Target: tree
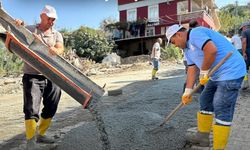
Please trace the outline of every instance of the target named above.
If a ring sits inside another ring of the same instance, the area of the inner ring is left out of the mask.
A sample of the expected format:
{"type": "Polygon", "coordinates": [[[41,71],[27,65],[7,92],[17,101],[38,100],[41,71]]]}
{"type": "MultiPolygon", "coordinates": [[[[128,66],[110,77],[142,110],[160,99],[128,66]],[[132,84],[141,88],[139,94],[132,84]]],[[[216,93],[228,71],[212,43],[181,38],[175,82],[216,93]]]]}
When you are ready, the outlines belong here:
{"type": "Polygon", "coordinates": [[[100,62],[107,54],[111,52],[114,46],[114,44],[113,42],[109,42],[105,36],[104,32],[99,30],[96,30],[86,27],[81,26],[78,30],[73,31],[71,37],[70,35],[70,40],[72,43],[72,48],[76,50],[77,55],[81,57],[86,57],[96,61],[96,62],[100,62]]]}
{"type": "Polygon", "coordinates": [[[107,31],[110,29],[107,29],[107,25],[111,24],[115,24],[117,21],[117,20],[111,17],[110,17],[108,18],[107,18],[102,21],[101,21],[100,25],[100,29],[106,32],[107,31]]]}
{"type": "Polygon", "coordinates": [[[250,15],[250,10],[246,7],[248,6],[238,6],[236,2],[236,5],[230,4],[223,7],[219,10],[219,17],[221,25],[221,27],[220,31],[226,33],[235,29],[238,29],[243,22],[248,21],[249,21],[250,15]]]}
{"type": "Polygon", "coordinates": [[[69,30],[65,28],[63,29],[61,29],[60,32],[62,35],[64,40],[65,52],[66,52],[70,49],[72,49],[73,41],[71,39],[72,31],[69,30]]]}
{"type": "Polygon", "coordinates": [[[14,54],[10,53],[5,47],[3,42],[0,42],[0,76],[3,76],[7,74],[18,74],[22,73],[23,61],[14,54]]]}

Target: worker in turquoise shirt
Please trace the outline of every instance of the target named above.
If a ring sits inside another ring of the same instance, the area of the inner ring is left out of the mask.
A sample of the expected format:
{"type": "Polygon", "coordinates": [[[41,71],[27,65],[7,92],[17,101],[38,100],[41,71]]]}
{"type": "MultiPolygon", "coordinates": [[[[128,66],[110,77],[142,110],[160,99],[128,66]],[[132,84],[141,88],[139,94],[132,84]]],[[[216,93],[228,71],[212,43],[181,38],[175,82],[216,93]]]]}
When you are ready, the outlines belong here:
{"type": "Polygon", "coordinates": [[[185,91],[182,97],[182,101],[185,106],[192,101],[192,96],[190,96],[195,80],[195,74],[199,67],[200,71],[200,84],[205,86],[205,88],[201,94],[200,99],[200,110],[197,114],[198,129],[197,134],[187,135],[187,140],[192,143],[202,146],[209,146],[209,136],[212,126],[213,126],[213,145],[215,150],[221,149],[225,149],[229,135],[234,112],[235,105],[238,95],[239,90],[245,74],[246,74],[246,69],[244,60],[231,43],[219,33],[208,28],[202,27],[197,27],[191,30],[187,31],[183,26],[175,24],[175,25],[170,26],[166,32],[167,41],[184,50],[188,65],[187,80],[185,91]],[[220,62],[231,50],[233,53],[223,65],[208,79],[208,72],[220,62]],[[213,112],[215,117],[215,124],[213,124],[213,112]]]}

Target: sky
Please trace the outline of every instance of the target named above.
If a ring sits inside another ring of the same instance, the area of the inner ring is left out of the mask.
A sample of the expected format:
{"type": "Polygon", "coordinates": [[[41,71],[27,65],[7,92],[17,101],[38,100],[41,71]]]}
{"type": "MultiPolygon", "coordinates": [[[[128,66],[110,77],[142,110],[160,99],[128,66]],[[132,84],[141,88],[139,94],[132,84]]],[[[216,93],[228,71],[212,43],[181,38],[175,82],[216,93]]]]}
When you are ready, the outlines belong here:
{"type": "MultiPolygon", "coordinates": [[[[216,5],[220,8],[228,4],[235,4],[236,0],[219,0],[215,0],[216,5]]],[[[238,5],[245,5],[250,2],[250,0],[237,0],[238,1],[238,5]]]]}
{"type": "Polygon", "coordinates": [[[43,8],[46,4],[53,6],[57,12],[58,18],[56,21],[56,29],[62,29],[64,28],[73,30],[78,28],[83,25],[83,26],[87,26],[93,28],[97,28],[100,26],[100,22],[106,18],[110,17],[118,20],[118,11],[117,0],[60,0],[0,0],[2,2],[2,6],[7,13],[11,15],[13,18],[17,18],[23,20],[27,24],[34,24],[35,22],[40,23],[40,13],[43,8]]]}
{"type": "MultiPolygon", "coordinates": [[[[55,27],[57,29],[61,29],[65,28],[71,30],[77,29],[81,26],[86,26],[97,29],[100,25],[101,21],[105,19],[110,17],[117,20],[119,19],[119,15],[118,11],[117,0],[0,0],[2,2],[2,6],[13,18],[17,18],[23,20],[27,24],[33,24],[40,21],[39,15],[45,4],[51,5],[56,8],[58,16],[55,27]]],[[[215,0],[217,6],[220,8],[228,4],[236,3],[232,0],[215,0]]],[[[250,0],[238,0],[239,5],[243,5],[247,4],[250,0]]]]}

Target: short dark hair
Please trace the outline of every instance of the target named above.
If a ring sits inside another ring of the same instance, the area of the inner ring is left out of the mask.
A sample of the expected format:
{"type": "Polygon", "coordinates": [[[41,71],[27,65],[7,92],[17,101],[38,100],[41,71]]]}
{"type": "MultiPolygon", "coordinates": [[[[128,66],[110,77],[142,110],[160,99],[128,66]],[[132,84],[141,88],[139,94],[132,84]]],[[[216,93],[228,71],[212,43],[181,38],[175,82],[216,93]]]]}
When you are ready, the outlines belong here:
{"type": "Polygon", "coordinates": [[[184,27],[180,28],[172,37],[174,37],[175,36],[177,32],[184,32],[188,30],[184,27]]]}
{"type": "Polygon", "coordinates": [[[183,27],[182,28],[178,30],[178,32],[182,32],[187,31],[187,29],[183,27]]]}
{"type": "Polygon", "coordinates": [[[199,24],[196,20],[191,20],[189,23],[189,28],[194,28],[200,25],[199,24]]]}

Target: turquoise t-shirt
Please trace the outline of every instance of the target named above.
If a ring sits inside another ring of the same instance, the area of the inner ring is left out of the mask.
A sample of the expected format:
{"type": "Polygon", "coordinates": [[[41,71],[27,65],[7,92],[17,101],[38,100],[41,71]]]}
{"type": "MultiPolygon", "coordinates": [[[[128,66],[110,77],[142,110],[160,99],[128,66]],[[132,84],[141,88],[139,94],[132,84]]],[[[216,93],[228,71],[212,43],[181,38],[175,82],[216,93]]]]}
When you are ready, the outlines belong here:
{"type": "Polygon", "coordinates": [[[228,80],[237,79],[244,76],[246,73],[246,68],[245,63],[243,58],[240,54],[234,47],[224,36],[217,32],[208,28],[202,27],[196,27],[188,32],[187,47],[184,51],[185,55],[186,55],[187,63],[188,65],[192,65],[195,64],[200,70],[203,63],[204,56],[203,49],[207,42],[212,41],[215,45],[217,48],[217,54],[215,60],[210,69],[210,70],[220,62],[228,53],[232,51],[234,52],[218,70],[212,75],[210,79],[214,81],[221,81],[228,80]]]}

